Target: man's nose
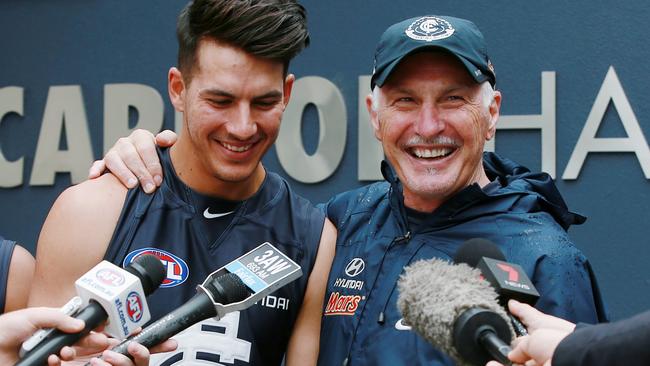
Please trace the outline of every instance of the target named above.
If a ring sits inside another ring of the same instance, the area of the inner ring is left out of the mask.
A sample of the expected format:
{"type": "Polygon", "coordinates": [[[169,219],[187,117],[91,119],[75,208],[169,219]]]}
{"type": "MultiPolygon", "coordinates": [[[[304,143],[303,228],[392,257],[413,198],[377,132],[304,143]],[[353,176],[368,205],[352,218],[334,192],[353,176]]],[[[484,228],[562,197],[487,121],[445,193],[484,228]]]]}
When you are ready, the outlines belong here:
{"type": "Polygon", "coordinates": [[[430,137],[438,135],[444,130],[445,124],[439,109],[434,105],[430,103],[425,103],[417,117],[418,118],[415,122],[415,132],[419,135],[425,137],[430,137]]]}
{"type": "Polygon", "coordinates": [[[249,105],[245,103],[241,103],[238,107],[236,112],[229,124],[229,133],[235,137],[241,140],[245,140],[254,136],[257,132],[257,124],[253,115],[251,109],[249,105]]]}

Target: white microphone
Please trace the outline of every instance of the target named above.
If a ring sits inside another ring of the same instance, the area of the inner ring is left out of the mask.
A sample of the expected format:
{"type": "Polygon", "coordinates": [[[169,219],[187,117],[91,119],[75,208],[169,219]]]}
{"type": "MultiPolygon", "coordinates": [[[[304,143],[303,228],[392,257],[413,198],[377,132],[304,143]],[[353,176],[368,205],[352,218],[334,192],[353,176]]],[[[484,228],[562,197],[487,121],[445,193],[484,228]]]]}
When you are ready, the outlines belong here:
{"type": "Polygon", "coordinates": [[[86,326],[80,333],[66,333],[56,330],[25,355],[15,366],[38,365],[44,365],[50,354],[58,353],[64,346],[73,344],[86,334],[108,319],[105,330],[109,334],[117,338],[123,339],[150,319],[145,297],[156,289],[162,282],[165,277],[165,270],[160,260],[152,255],[144,255],[139,257],[127,267],[123,269],[103,260],[75,282],[79,297],[82,301],[81,309],[73,317],[84,320],[86,326]]]}

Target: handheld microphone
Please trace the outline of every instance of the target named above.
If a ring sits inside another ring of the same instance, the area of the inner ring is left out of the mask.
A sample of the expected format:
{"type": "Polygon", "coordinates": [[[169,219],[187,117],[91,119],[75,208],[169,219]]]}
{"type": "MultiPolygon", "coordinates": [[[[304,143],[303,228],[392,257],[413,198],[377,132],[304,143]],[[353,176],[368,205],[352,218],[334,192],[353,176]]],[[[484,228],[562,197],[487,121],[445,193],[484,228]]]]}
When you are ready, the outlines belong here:
{"type": "Polygon", "coordinates": [[[484,365],[493,358],[505,365],[512,365],[506,355],[511,351],[509,346],[513,333],[504,310],[496,301],[497,293],[487,282],[478,280],[480,272],[464,264],[454,265],[439,259],[416,262],[406,267],[398,283],[399,295],[397,304],[405,320],[412,326],[414,330],[430,343],[452,357],[458,365],[484,365]]]}
{"type": "Polygon", "coordinates": [[[266,242],[223,267],[210,274],[202,284],[197,287],[197,294],[184,304],[145,328],[142,332],[127,339],[111,350],[131,357],[127,350],[128,344],[133,341],[137,342],[148,348],[159,344],[183,330],[203,320],[214,317],[220,318],[233,311],[246,309],[277,289],[293,281],[302,275],[301,267],[269,243],[266,242]]]}
{"type": "MultiPolygon", "coordinates": [[[[507,262],[504,255],[494,242],[486,239],[476,238],[467,241],[461,245],[454,258],[454,263],[465,263],[474,268],[478,268],[481,272],[483,278],[493,286],[499,296],[499,303],[507,309],[508,300],[513,299],[534,306],[540,295],[524,271],[519,265],[507,262]]],[[[510,318],[516,331],[517,335],[527,335],[527,330],[519,320],[508,312],[510,318]]]]}
{"type": "Polygon", "coordinates": [[[124,269],[105,261],[99,263],[75,282],[78,294],[84,305],[73,317],[84,320],[86,326],[80,333],[66,333],[56,330],[49,336],[31,350],[18,362],[15,366],[30,366],[46,364],[49,355],[58,353],[64,346],[73,344],[108,319],[105,331],[115,337],[125,338],[134,330],[148,321],[150,317],[146,302],[145,296],[153,292],[162,282],[165,277],[165,268],[157,257],[150,255],[144,255],[139,257],[130,265],[124,269]]]}

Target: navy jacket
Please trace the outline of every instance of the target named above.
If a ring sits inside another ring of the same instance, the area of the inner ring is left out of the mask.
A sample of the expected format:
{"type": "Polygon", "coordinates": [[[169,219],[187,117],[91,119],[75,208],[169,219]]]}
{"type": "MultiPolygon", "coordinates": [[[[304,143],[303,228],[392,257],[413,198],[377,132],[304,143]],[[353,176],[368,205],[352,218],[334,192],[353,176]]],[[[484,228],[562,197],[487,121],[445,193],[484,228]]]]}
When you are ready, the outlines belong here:
{"type": "Polygon", "coordinates": [[[565,338],[556,348],[552,361],[553,366],[598,366],[602,365],[611,366],[644,365],[650,364],[650,310],[633,317],[612,323],[580,327],[580,324],[574,332],[565,338]]]}
{"type": "Polygon", "coordinates": [[[536,305],[540,310],[569,320],[592,323],[607,319],[591,267],[584,255],[572,245],[566,231],[570,225],[584,223],[585,217],[569,212],[549,175],[543,173],[533,174],[527,169],[492,153],[485,153],[484,166],[492,183],[484,190],[475,184],[465,188],[425,218],[424,224],[415,229],[409,227],[400,184],[392,168],[385,162],[381,167],[386,180],[337,195],[325,205],[326,214],[338,229],[336,255],[328,282],[319,361],[321,365],[409,365],[451,365],[453,361],[430,345],[403,323],[396,302],[398,296],[396,283],[404,267],[413,261],[435,257],[451,260],[460,245],[470,238],[485,238],[497,243],[509,262],[520,264],[533,282],[541,296],[536,305]]]}

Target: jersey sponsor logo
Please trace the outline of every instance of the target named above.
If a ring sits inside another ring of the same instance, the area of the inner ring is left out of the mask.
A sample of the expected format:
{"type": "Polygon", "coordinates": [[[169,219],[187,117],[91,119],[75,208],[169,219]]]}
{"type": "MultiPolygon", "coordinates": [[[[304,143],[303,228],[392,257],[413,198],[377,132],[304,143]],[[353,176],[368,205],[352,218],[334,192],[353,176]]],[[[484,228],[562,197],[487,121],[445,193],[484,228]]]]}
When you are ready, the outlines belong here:
{"type": "Polygon", "coordinates": [[[105,268],[100,270],[96,274],[96,278],[102,283],[108,286],[114,287],[118,287],[125,283],[125,277],[119,272],[110,268],[105,268]]]}
{"type": "Polygon", "coordinates": [[[398,330],[403,330],[408,331],[412,330],[412,328],[409,324],[405,322],[403,318],[400,318],[395,324],[395,328],[398,330]]]}
{"type": "Polygon", "coordinates": [[[415,21],[405,30],[405,34],[409,37],[415,40],[430,42],[432,41],[444,39],[451,36],[456,31],[447,20],[439,17],[428,16],[420,18],[415,21]]]}
{"type": "Polygon", "coordinates": [[[366,297],[359,295],[342,295],[338,292],[332,292],[328,300],[324,315],[326,316],[341,315],[347,315],[349,316],[354,315],[359,306],[360,301],[364,300],[366,297]]]}
{"type": "Polygon", "coordinates": [[[165,353],[151,354],[150,365],[155,366],[205,365],[207,366],[232,365],[237,361],[250,363],[251,342],[238,338],[240,319],[240,312],[236,311],[227,314],[221,319],[212,318],[198,323],[186,329],[173,338],[178,342],[177,350],[165,353]]]}
{"type": "Polygon", "coordinates": [[[142,318],[143,312],[143,303],[141,298],[137,292],[130,292],[126,299],[127,307],[127,315],[129,319],[133,322],[138,322],[142,318]]]}
{"type": "Polygon", "coordinates": [[[233,213],[235,211],[231,211],[223,213],[214,213],[214,214],[209,212],[209,206],[208,209],[207,207],[203,213],[203,216],[207,219],[212,219],[221,217],[229,215],[233,213]]]}
{"type": "Polygon", "coordinates": [[[350,277],[354,277],[362,273],[365,268],[365,262],[360,258],[353,258],[348,264],[345,269],[345,273],[350,277]]]}
{"type": "Polygon", "coordinates": [[[164,250],[150,247],[138,249],[132,252],[127,255],[124,260],[123,264],[124,268],[134,261],[138,257],[142,255],[149,254],[158,257],[166,268],[166,277],[159,288],[169,288],[177,286],[186,281],[189,276],[189,268],[184,260],[173,254],[164,250]]]}
{"type": "Polygon", "coordinates": [[[289,305],[290,299],[271,295],[262,298],[262,300],[258,303],[262,306],[270,308],[288,311],[289,309],[289,305]]]}
{"type": "Polygon", "coordinates": [[[364,281],[353,280],[344,278],[336,278],[335,282],[334,283],[334,287],[344,288],[356,290],[360,290],[363,288],[364,282],[364,281]]]}

